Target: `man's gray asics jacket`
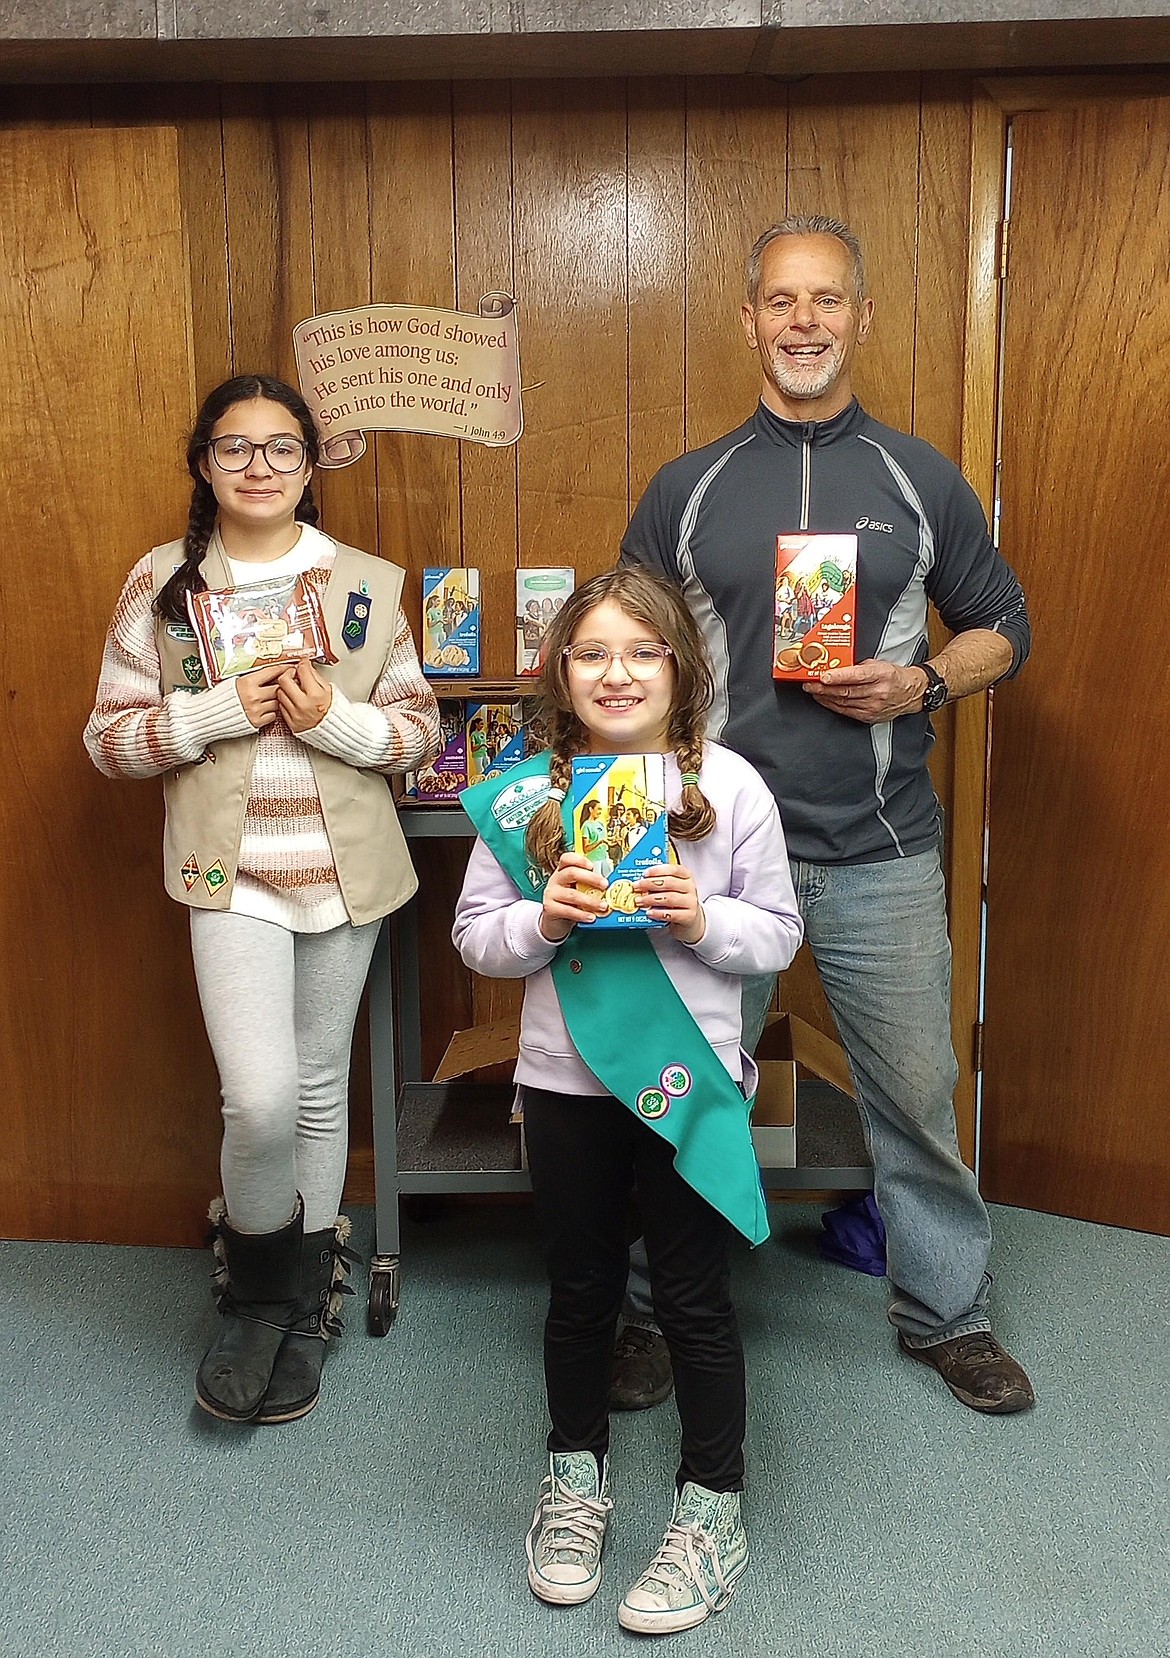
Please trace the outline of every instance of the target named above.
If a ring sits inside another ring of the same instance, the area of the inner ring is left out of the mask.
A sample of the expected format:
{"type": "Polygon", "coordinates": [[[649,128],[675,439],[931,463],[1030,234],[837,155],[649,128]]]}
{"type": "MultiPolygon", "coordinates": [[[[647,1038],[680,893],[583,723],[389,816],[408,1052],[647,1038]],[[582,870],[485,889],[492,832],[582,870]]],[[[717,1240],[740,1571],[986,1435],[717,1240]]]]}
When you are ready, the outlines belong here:
{"type": "Polygon", "coordinates": [[[855,402],[831,421],[799,423],[780,420],[761,403],[749,422],[716,442],[670,462],[654,476],[634,514],[622,545],[622,562],[638,562],[682,587],[711,655],[717,690],[708,734],[747,757],[765,777],[779,804],[791,856],[816,863],[871,862],[923,852],[938,843],[941,814],[926,764],[933,737],[929,716],[913,713],[872,727],[821,708],[799,685],[771,678],[777,535],[802,531],[858,533],[856,661],[877,658],[908,666],[927,659],[927,600],[953,632],[990,628],[1010,640],[1015,674],[1029,655],[1031,635],[1024,597],[1015,575],[993,547],[980,503],[955,466],[927,443],[876,422],[855,402]]]}

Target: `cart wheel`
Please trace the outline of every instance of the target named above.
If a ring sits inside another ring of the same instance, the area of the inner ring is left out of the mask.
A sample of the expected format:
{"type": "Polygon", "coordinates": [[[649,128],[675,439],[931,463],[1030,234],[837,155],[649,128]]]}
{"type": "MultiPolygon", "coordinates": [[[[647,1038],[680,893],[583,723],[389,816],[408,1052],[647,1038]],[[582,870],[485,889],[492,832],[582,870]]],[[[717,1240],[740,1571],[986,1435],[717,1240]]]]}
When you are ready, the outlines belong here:
{"type": "Polygon", "coordinates": [[[412,1221],[419,1224],[426,1224],[436,1219],[443,1213],[445,1205],[442,1194],[424,1193],[401,1194],[400,1201],[404,1214],[412,1221]]]}
{"type": "Polygon", "coordinates": [[[375,1270],[371,1273],[369,1296],[367,1325],[369,1336],[382,1337],[386,1335],[397,1314],[399,1299],[399,1274],[397,1262],[388,1269],[375,1270]]]}

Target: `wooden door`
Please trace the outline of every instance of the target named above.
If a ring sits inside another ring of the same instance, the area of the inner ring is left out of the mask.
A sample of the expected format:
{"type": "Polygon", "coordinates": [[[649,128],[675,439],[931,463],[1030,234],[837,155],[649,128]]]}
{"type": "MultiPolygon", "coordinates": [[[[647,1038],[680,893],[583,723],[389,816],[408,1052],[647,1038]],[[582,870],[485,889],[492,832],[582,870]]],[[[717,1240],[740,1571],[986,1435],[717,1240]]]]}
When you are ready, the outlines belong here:
{"type": "Polygon", "coordinates": [[[1170,586],[1167,582],[1170,488],[1166,417],[1170,362],[1170,99],[1092,104],[1020,115],[1016,120],[1006,313],[1001,544],[1028,591],[1035,636],[1033,656],[1021,679],[995,696],[993,745],[984,1098],[984,1187],[998,1201],[1170,1233],[1170,1050],[1166,1014],[1170,1001],[1170,586]]]}
{"type": "Polygon", "coordinates": [[[0,616],[0,776],[0,1052],[4,1057],[3,1134],[0,1138],[0,1233],[7,1236],[166,1242],[197,1240],[200,1208],[213,1188],[218,1122],[216,1083],[195,1003],[183,911],[163,897],[160,870],[161,801],[158,783],[109,782],[93,771],[80,737],[93,699],[104,632],[125,574],[150,545],[172,537],[185,521],[188,495],[181,438],[192,417],[189,302],[174,131],[40,130],[0,132],[0,352],[5,382],[0,407],[0,616]]]}

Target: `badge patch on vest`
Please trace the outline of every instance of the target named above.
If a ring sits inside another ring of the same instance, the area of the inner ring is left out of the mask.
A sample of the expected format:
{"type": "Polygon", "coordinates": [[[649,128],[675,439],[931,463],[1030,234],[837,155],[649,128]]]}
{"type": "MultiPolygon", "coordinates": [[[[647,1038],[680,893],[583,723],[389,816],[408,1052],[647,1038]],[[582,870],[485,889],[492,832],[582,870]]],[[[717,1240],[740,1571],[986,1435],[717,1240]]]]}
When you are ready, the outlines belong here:
{"type": "Polygon", "coordinates": [[[202,873],[198,860],[197,855],[193,852],[182,866],[180,872],[186,890],[190,892],[200,879],[202,873]]]}
{"type": "Polygon", "coordinates": [[[342,636],[347,647],[352,650],[360,648],[365,644],[371,609],[371,602],[367,594],[351,592],[348,596],[347,610],[342,629],[342,636]]]}
{"type": "Polygon", "coordinates": [[[682,1098],[690,1091],[692,1084],[692,1077],[687,1067],[681,1064],[672,1064],[664,1068],[658,1081],[664,1093],[672,1098],[682,1098]]]}
{"type": "Polygon", "coordinates": [[[165,625],[165,631],[168,636],[180,641],[193,642],[196,638],[195,632],[187,624],[170,621],[165,625]]]}
{"type": "Polygon", "coordinates": [[[499,792],[491,807],[492,814],[499,826],[507,832],[525,829],[538,808],[543,804],[548,795],[551,785],[547,777],[520,778],[499,792]]]}
{"type": "Polygon", "coordinates": [[[193,654],[183,658],[181,663],[184,674],[189,684],[194,687],[202,684],[204,678],[202,664],[197,654],[193,654]]]}
{"type": "Polygon", "coordinates": [[[213,894],[228,881],[228,877],[226,871],[221,861],[217,859],[215,863],[203,872],[203,878],[209,894],[213,894]]]}
{"type": "Polygon", "coordinates": [[[641,1090],[636,1099],[636,1109],[641,1116],[649,1120],[656,1120],[666,1115],[670,1108],[671,1100],[661,1088],[649,1088],[641,1090]]]}

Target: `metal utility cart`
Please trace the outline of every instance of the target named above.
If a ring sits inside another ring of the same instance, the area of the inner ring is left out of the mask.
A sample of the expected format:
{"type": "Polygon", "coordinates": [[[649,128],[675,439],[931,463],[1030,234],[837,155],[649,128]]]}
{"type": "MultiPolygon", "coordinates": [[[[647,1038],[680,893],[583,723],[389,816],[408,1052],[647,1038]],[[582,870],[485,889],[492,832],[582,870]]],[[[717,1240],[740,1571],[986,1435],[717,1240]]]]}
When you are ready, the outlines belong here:
{"type": "MultiPolygon", "coordinates": [[[[399,1304],[400,1250],[399,1197],[408,1196],[419,1202],[437,1194],[529,1191],[531,1179],[522,1164],[519,1128],[508,1123],[511,1086],[425,1082],[422,1077],[418,907],[415,899],[384,923],[375,952],[369,985],[375,1198],[375,1251],[371,1259],[368,1328],[374,1337],[387,1334],[399,1304]],[[396,1049],[394,1030],[397,1006],[400,1041],[396,1049]]],[[[761,1167],[770,1191],[868,1190],[873,1180],[853,1100],[828,1083],[816,1080],[799,1083],[799,1166],[761,1167]]],[[[400,818],[407,839],[472,838],[475,830],[460,807],[402,806],[400,818]]]]}

